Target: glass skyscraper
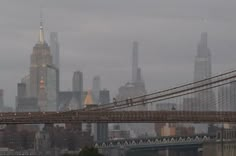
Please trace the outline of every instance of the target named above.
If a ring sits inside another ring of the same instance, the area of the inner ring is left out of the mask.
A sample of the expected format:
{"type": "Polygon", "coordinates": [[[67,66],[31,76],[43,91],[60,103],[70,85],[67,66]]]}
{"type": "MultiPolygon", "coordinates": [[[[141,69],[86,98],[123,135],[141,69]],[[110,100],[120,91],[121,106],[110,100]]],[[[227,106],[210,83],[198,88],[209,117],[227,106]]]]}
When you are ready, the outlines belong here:
{"type": "Polygon", "coordinates": [[[60,53],[60,48],[58,38],[58,33],[56,32],[51,32],[50,35],[50,48],[53,60],[52,58],[52,62],[53,64],[58,70],[60,65],[60,59],[59,61],[60,55],[59,57],[60,53]]]}

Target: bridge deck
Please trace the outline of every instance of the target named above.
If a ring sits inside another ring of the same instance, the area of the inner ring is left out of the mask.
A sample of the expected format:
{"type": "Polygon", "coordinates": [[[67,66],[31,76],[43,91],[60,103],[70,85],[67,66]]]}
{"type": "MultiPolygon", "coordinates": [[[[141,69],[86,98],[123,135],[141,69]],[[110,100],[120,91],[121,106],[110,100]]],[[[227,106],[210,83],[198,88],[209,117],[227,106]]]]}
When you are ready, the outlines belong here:
{"type": "Polygon", "coordinates": [[[218,112],[208,111],[204,112],[184,111],[76,111],[70,111],[68,112],[34,112],[28,113],[24,112],[18,113],[0,113],[0,124],[30,124],[53,123],[77,123],[81,122],[90,123],[146,123],[161,122],[167,123],[165,122],[174,123],[178,122],[191,123],[220,123],[224,122],[229,123],[236,123],[236,112],[218,112]]]}

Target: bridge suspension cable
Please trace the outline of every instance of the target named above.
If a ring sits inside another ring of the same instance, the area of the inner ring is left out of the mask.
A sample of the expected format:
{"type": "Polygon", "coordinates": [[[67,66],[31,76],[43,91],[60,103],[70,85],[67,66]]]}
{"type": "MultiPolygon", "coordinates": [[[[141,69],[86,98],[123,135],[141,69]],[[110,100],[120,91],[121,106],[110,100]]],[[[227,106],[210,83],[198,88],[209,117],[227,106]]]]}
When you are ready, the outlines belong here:
{"type": "MultiPolygon", "coordinates": [[[[235,81],[236,75],[236,70],[222,74],[203,80],[183,85],[169,89],[128,99],[120,101],[115,101],[111,103],[92,108],[83,109],[63,112],[26,112],[0,113],[0,123],[57,123],[65,123],[88,122],[108,122],[112,123],[117,122],[181,122],[229,122],[236,123],[236,112],[232,112],[231,110],[224,111],[223,108],[221,112],[204,109],[204,111],[197,111],[193,109],[177,111],[168,111],[164,110],[154,111],[132,111],[126,108],[138,106],[156,102],[163,101],[180,97],[196,95],[195,93],[200,93],[206,90],[209,90],[230,84],[235,81]],[[114,111],[119,109],[128,111],[114,111]]],[[[205,98],[205,96],[201,97],[201,101],[204,105],[209,99],[208,94],[205,98]]],[[[197,102],[190,103],[190,107],[191,106],[197,102]]],[[[230,92],[226,95],[227,97],[232,93],[230,92]]],[[[224,97],[219,96],[219,100],[224,97]]],[[[235,97],[236,93],[232,95],[235,97]]],[[[183,101],[179,102],[183,104],[183,101]]]]}
{"type": "MultiPolygon", "coordinates": [[[[82,109],[82,111],[88,110],[89,111],[104,111],[121,109],[140,105],[144,105],[155,102],[165,100],[182,96],[199,92],[206,90],[211,89],[232,83],[236,77],[236,70],[235,70],[228,72],[211,77],[203,80],[190,83],[176,87],[169,89],[148,94],[136,97],[126,99],[126,100],[117,101],[115,100],[111,103],[100,105],[98,107],[87,109],[82,109]]],[[[79,111],[81,110],[76,110],[79,111]]]]}

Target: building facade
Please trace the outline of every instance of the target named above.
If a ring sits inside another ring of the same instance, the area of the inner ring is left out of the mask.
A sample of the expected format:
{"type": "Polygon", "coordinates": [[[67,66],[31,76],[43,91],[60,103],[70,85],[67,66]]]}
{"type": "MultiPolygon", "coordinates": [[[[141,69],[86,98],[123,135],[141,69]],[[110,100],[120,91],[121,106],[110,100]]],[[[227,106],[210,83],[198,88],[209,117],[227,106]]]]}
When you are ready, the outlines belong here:
{"type": "MultiPolygon", "coordinates": [[[[129,98],[145,95],[147,92],[145,88],[145,84],[143,79],[142,76],[141,69],[138,64],[138,42],[133,42],[132,55],[132,75],[131,82],[128,82],[124,85],[119,88],[119,92],[117,96],[116,95],[116,100],[125,100],[129,98]]],[[[145,123],[135,124],[130,123],[130,124],[119,124],[120,130],[129,131],[132,138],[133,137],[137,137],[146,135],[150,136],[154,136],[155,134],[154,128],[154,124],[145,123]]],[[[132,111],[137,110],[141,111],[148,110],[148,107],[145,105],[142,105],[138,106],[134,106],[130,108],[126,108],[126,110],[130,110],[132,111]]]]}
{"type": "Polygon", "coordinates": [[[60,87],[60,46],[58,37],[58,33],[56,32],[51,32],[50,35],[50,47],[52,58],[52,64],[54,65],[50,67],[53,68],[56,72],[56,79],[57,87],[56,85],[57,93],[57,98],[59,93],[60,87]]]}
{"type": "MultiPolygon", "coordinates": [[[[40,80],[42,80],[43,79],[45,81],[47,73],[47,65],[52,65],[52,57],[50,52],[50,48],[46,42],[45,43],[44,39],[42,39],[34,46],[32,55],[31,56],[30,75],[30,89],[31,97],[38,97],[40,88],[40,80]]],[[[43,30],[41,26],[40,29],[40,36],[44,36],[41,34],[43,30]]]]}
{"type": "Polygon", "coordinates": [[[19,83],[17,84],[17,88],[16,105],[16,112],[36,112],[40,110],[38,104],[38,98],[34,97],[31,97],[27,96],[27,85],[24,83],[19,83]]]}
{"type": "Polygon", "coordinates": [[[229,85],[220,87],[218,90],[218,110],[216,111],[236,111],[236,82],[234,81],[235,82],[231,82],[229,85]]]}
{"type": "Polygon", "coordinates": [[[71,110],[80,109],[84,108],[83,104],[83,100],[86,95],[85,94],[85,93],[78,92],[66,91],[61,91],[59,92],[58,101],[58,110],[60,111],[71,110]]]}
{"type": "Polygon", "coordinates": [[[73,75],[72,84],[73,92],[83,92],[83,73],[80,71],[75,71],[73,75]]]}
{"type": "MultiPolygon", "coordinates": [[[[28,82],[29,82],[29,95],[25,94],[31,99],[31,102],[33,98],[38,100],[38,105],[40,109],[40,111],[57,111],[58,96],[59,88],[59,70],[53,62],[53,58],[51,54],[51,51],[49,46],[45,40],[44,36],[44,32],[42,19],[41,17],[40,26],[39,37],[38,41],[33,48],[33,51],[31,55],[30,68],[29,80],[25,79],[26,88],[26,92],[27,92],[28,82]]],[[[57,34],[53,33],[51,37],[54,53],[58,54],[59,46],[57,40],[57,34]]],[[[24,97],[24,100],[26,100],[26,97],[24,97]]]]}
{"type": "Polygon", "coordinates": [[[99,95],[101,88],[101,80],[100,76],[96,75],[98,76],[95,76],[93,79],[92,88],[92,92],[93,98],[95,103],[98,104],[99,102],[99,95]]]}
{"type": "Polygon", "coordinates": [[[1,112],[4,107],[4,90],[2,89],[0,89],[0,108],[1,112]]]}
{"type": "Polygon", "coordinates": [[[59,70],[60,68],[60,59],[59,61],[60,57],[60,47],[58,37],[58,33],[56,32],[51,32],[50,35],[50,47],[52,56],[53,60],[52,58],[52,63],[55,67],[56,68],[59,70]]]}
{"type": "MultiPolygon", "coordinates": [[[[209,48],[208,47],[208,35],[205,31],[201,34],[201,38],[197,48],[197,56],[195,57],[194,76],[194,82],[200,81],[211,77],[212,75],[212,69],[211,64],[212,66],[211,59],[211,53],[209,48]]],[[[214,93],[212,89],[208,89],[197,93],[196,92],[195,97],[199,103],[199,106],[194,109],[196,111],[212,111],[216,110],[216,104],[215,97],[214,93]]]]}
{"type": "Polygon", "coordinates": [[[57,111],[58,95],[59,92],[58,77],[59,72],[58,69],[53,66],[49,66],[48,64],[47,69],[46,78],[47,82],[46,87],[47,106],[46,110],[49,111],[57,111]]]}
{"type": "Polygon", "coordinates": [[[132,81],[133,83],[137,82],[138,68],[138,47],[139,45],[137,41],[134,41],[133,44],[132,59],[132,81]]]}
{"type": "Polygon", "coordinates": [[[26,86],[26,93],[25,93],[28,98],[30,95],[30,75],[29,74],[27,75],[21,79],[21,83],[25,84],[26,86]]]}
{"type": "Polygon", "coordinates": [[[40,109],[38,103],[38,99],[34,97],[16,97],[16,112],[36,112],[40,111],[40,109]]]}
{"type": "MultiPolygon", "coordinates": [[[[108,123],[98,123],[97,126],[96,131],[97,135],[96,135],[97,137],[97,141],[100,142],[104,142],[108,140],[108,123]]],[[[110,93],[109,91],[104,89],[105,90],[101,90],[99,96],[99,103],[101,103],[101,105],[104,104],[108,104],[110,101],[110,93]]]]}

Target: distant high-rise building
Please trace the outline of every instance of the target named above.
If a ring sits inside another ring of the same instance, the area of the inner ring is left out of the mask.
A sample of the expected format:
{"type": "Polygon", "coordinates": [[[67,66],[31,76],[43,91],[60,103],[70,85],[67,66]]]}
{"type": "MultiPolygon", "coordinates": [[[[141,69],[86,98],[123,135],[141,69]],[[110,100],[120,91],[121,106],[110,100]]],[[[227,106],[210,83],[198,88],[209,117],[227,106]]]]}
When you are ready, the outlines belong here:
{"type": "MultiPolygon", "coordinates": [[[[222,85],[219,89],[218,87],[218,107],[217,111],[228,111],[228,112],[232,111],[232,112],[236,111],[236,81],[234,81],[227,85],[223,86],[222,85]]],[[[228,123],[224,123],[224,128],[235,128],[235,125],[232,125],[228,123]]]]}
{"type": "MultiPolygon", "coordinates": [[[[209,48],[208,47],[208,35],[206,32],[202,32],[204,33],[201,33],[201,38],[199,44],[198,42],[197,51],[197,56],[195,57],[194,74],[194,82],[200,81],[211,77],[212,76],[211,59],[211,52],[209,48]]],[[[200,92],[195,93],[193,97],[184,100],[184,107],[185,111],[187,109],[193,111],[215,111],[216,109],[216,102],[215,95],[212,89],[207,89],[209,90],[204,90],[200,92]]],[[[197,133],[206,133],[208,129],[208,125],[206,124],[197,124],[199,125],[194,125],[196,132],[197,133]]],[[[210,81],[211,80],[207,81],[210,82],[210,81]]],[[[196,84],[199,85],[199,84],[200,83],[196,84]]]]}
{"type": "Polygon", "coordinates": [[[230,108],[232,108],[231,111],[236,111],[236,81],[234,81],[230,83],[230,99],[232,107],[230,108]]]}
{"type": "MultiPolygon", "coordinates": [[[[98,123],[96,124],[86,124],[86,131],[87,131],[93,135],[94,139],[94,141],[104,142],[107,141],[108,137],[108,123],[98,123]]],[[[108,90],[104,89],[99,92],[99,100],[98,102],[102,104],[106,104],[110,102],[110,92],[108,90]]],[[[90,91],[88,91],[84,101],[84,104],[86,108],[95,108],[99,105],[97,103],[96,105],[93,99],[92,95],[90,91]]]]}
{"type": "Polygon", "coordinates": [[[2,89],[0,89],[0,108],[1,112],[4,107],[4,90],[2,89]]]}
{"type": "Polygon", "coordinates": [[[50,35],[50,47],[53,60],[52,59],[52,63],[58,70],[60,67],[60,60],[59,62],[60,56],[60,48],[58,38],[58,33],[56,32],[51,32],[50,35]]]}
{"type": "Polygon", "coordinates": [[[56,72],[56,77],[57,87],[56,85],[57,91],[57,98],[59,93],[60,87],[60,46],[58,38],[58,33],[56,32],[51,32],[50,35],[50,49],[52,57],[52,64],[53,64],[52,66],[56,72]]]}
{"type": "Polygon", "coordinates": [[[19,112],[36,112],[40,110],[38,106],[38,99],[35,97],[27,97],[26,90],[27,90],[26,87],[27,85],[24,83],[19,83],[17,84],[17,88],[16,105],[16,111],[19,112]]]}
{"type": "MultiPolygon", "coordinates": [[[[119,92],[117,96],[116,95],[117,100],[125,100],[128,98],[130,98],[144,95],[148,92],[146,92],[144,80],[142,78],[141,68],[139,67],[138,62],[138,42],[133,42],[132,57],[132,81],[127,83],[119,88],[119,92]]],[[[146,124],[135,124],[129,123],[131,124],[121,124],[118,126],[122,129],[120,130],[130,131],[130,135],[133,137],[137,137],[145,135],[154,136],[155,134],[154,128],[154,124],[144,123],[146,124]]],[[[134,111],[135,110],[143,111],[148,109],[149,108],[145,105],[138,105],[140,106],[136,106],[129,108],[126,109],[134,111]]]]}
{"type": "Polygon", "coordinates": [[[57,111],[57,109],[59,90],[58,79],[59,71],[56,67],[48,65],[47,66],[46,79],[47,84],[45,85],[46,89],[45,92],[46,90],[46,96],[47,102],[46,107],[46,111],[57,111]]]}
{"type": "Polygon", "coordinates": [[[36,112],[40,111],[40,109],[38,105],[38,99],[34,97],[16,97],[17,100],[15,101],[17,102],[16,105],[16,111],[19,112],[36,112]]]}
{"type": "Polygon", "coordinates": [[[47,65],[52,65],[52,58],[50,50],[50,48],[46,42],[44,38],[44,32],[42,19],[41,18],[40,25],[39,39],[38,41],[34,47],[33,49],[33,53],[31,55],[30,75],[30,89],[31,97],[38,97],[40,88],[40,80],[43,79],[41,78],[46,79],[47,65]]]}
{"type": "Polygon", "coordinates": [[[26,90],[26,94],[25,92],[26,95],[25,96],[29,97],[30,95],[30,75],[27,75],[21,79],[21,83],[25,84],[26,90]]]}
{"type": "Polygon", "coordinates": [[[73,92],[81,92],[82,94],[83,90],[83,73],[80,71],[76,71],[75,73],[74,71],[72,83],[73,92]]]}
{"type": "Polygon", "coordinates": [[[61,91],[59,92],[58,101],[58,110],[62,111],[71,110],[75,110],[84,108],[83,103],[84,101],[83,100],[86,95],[85,94],[85,93],[69,91],[61,91]]]}
{"type": "Polygon", "coordinates": [[[218,90],[218,105],[219,103],[218,111],[236,111],[236,81],[232,82],[229,85],[225,86],[221,86],[218,90]]]}
{"type": "Polygon", "coordinates": [[[105,89],[104,89],[100,91],[99,98],[99,102],[102,104],[108,104],[110,101],[110,94],[109,90],[105,89]]]}
{"type": "MultiPolygon", "coordinates": [[[[92,108],[97,106],[98,105],[94,104],[94,99],[93,101],[92,95],[90,89],[89,91],[88,89],[87,94],[84,101],[84,107],[87,108],[92,108]]],[[[96,126],[95,124],[87,123],[86,125],[85,123],[86,129],[86,131],[93,135],[95,139],[97,137],[96,134],[96,126]]]]}
{"type": "Polygon", "coordinates": [[[27,85],[24,83],[19,83],[17,84],[17,88],[16,105],[16,111],[19,112],[35,112],[39,111],[38,103],[38,99],[35,97],[30,98],[32,97],[27,97],[26,90],[27,90],[26,87],[27,85]]]}
{"type": "Polygon", "coordinates": [[[145,92],[146,92],[145,88],[145,84],[143,79],[142,76],[141,68],[139,66],[138,61],[139,63],[138,57],[139,59],[138,53],[139,43],[136,41],[134,41],[133,44],[132,60],[132,79],[131,83],[133,84],[136,89],[139,88],[138,90],[145,92]]]}
{"type": "Polygon", "coordinates": [[[132,59],[132,81],[133,83],[137,82],[138,76],[138,69],[139,71],[138,64],[138,42],[134,41],[136,42],[133,42],[133,46],[132,59]]]}
{"type": "Polygon", "coordinates": [[[230,95],[230,90],[231,90],[229,86],[221,86],[218,90],[218,102],[219,106],[217,111],[232,111],[236,110],[231,108],[234,108],[232,107],[233,105],[231,104],[230,95]]]}
{"type": "MultiPolygon", "coordinates": [[[[108,139],[108,123],[98,123],[96,129],[97,136],[97,140],[95,141],[102,142],[106,142],[108,139]]],[[[99,99],[99,103],[104,104],[106,104],[110,102],[110,94],[109,90],[103,89],[105,90],[101,90],[100,92],[99,99]]]]}
{"type": "Polygon", "coordinates": [[[17,96],[20,97],[26,97],[26,84],[24,83],[18,83],[17,86],[17,96]]]}
{"type": "MultiPolygon", "coordinates": [[[[142,78],[141,68],[139,67],[138,62],[138,42],[134,41],[136,42],[133,42],[132,62],[132,82],[129,82],[119,88],[119,93],[117,97],[119,100],[123,100],[130,97],[134,97],[144,95],[146,94],[145,84],[142,78]]],[[[143,106],[133,107],[130,109],[137,109],[142,110],[147,109],[143,106]]]]}
{"type": "Polygon", "coordinates": [[[47,108],[46,110],[47,106],[47,98],[46,87],[44,86],[46,86],[44,81],[42,78],[40,81],[40,88],[38,98],[38,104],[41,112],[42,111],[47,111],[47,108]]]}
{"type": "Polygon", "coordinates": [[[99,101],[99,93],[101,89],[101,81],[100,76],[95,76],[93,79],[92,92],[95,104],[96,103],[100,102],[99,101]]]}
{"type": "MultiPolygon", "coordinates": [[[[58,98],[59,88],[59,70],[53,63],[50,48],[46,42],[44,36],[44,32],[42,18],[41,16],[39,38],[38,42],[36,44],[33,49],[33,53],[31,54],[31,58],[30,71],[29,80],[30,92],[29,97],[38,99],[38,105],[41,111],[56,111],[57,109],[58,98]],[[43,83],[43,88],[42,85],[42,81],[43,83]]],[[[26,85],[27,87],[28,80],[27,78],[26,81],[26,85]]]]}
{"type": "Polygon", "coordinates": [[[211,65],[211,53],[209,47],[208,49],[207,37],[208,37],[206,32],[205,32],[201,34],[201,38],[197,48],[197,56],[195,58],[195,65],[194,76],[194,80],[195,82],[198,81],[211,77],[212,70],[211,65]]]}
{"type": "MultiPolygon", "coordinates": [[[[207,38],[207,34],[208,33],[204,32],[201,34],[201,38],[197,48],[197,55],[195,58],[194,80],[194,82],[195,82],[206,79],[211,77],[212,73],[211,62],[211,53],[209,48],[208,47],[207,38]]],[[[216,103],[214,93],[212,89],[207,90],[203,91],[195,94],[195,97],[199,103],[198,102],[198,107],[195,107],[196,110],[194,111],[212,111],[216,110],[216,103]]]]}

